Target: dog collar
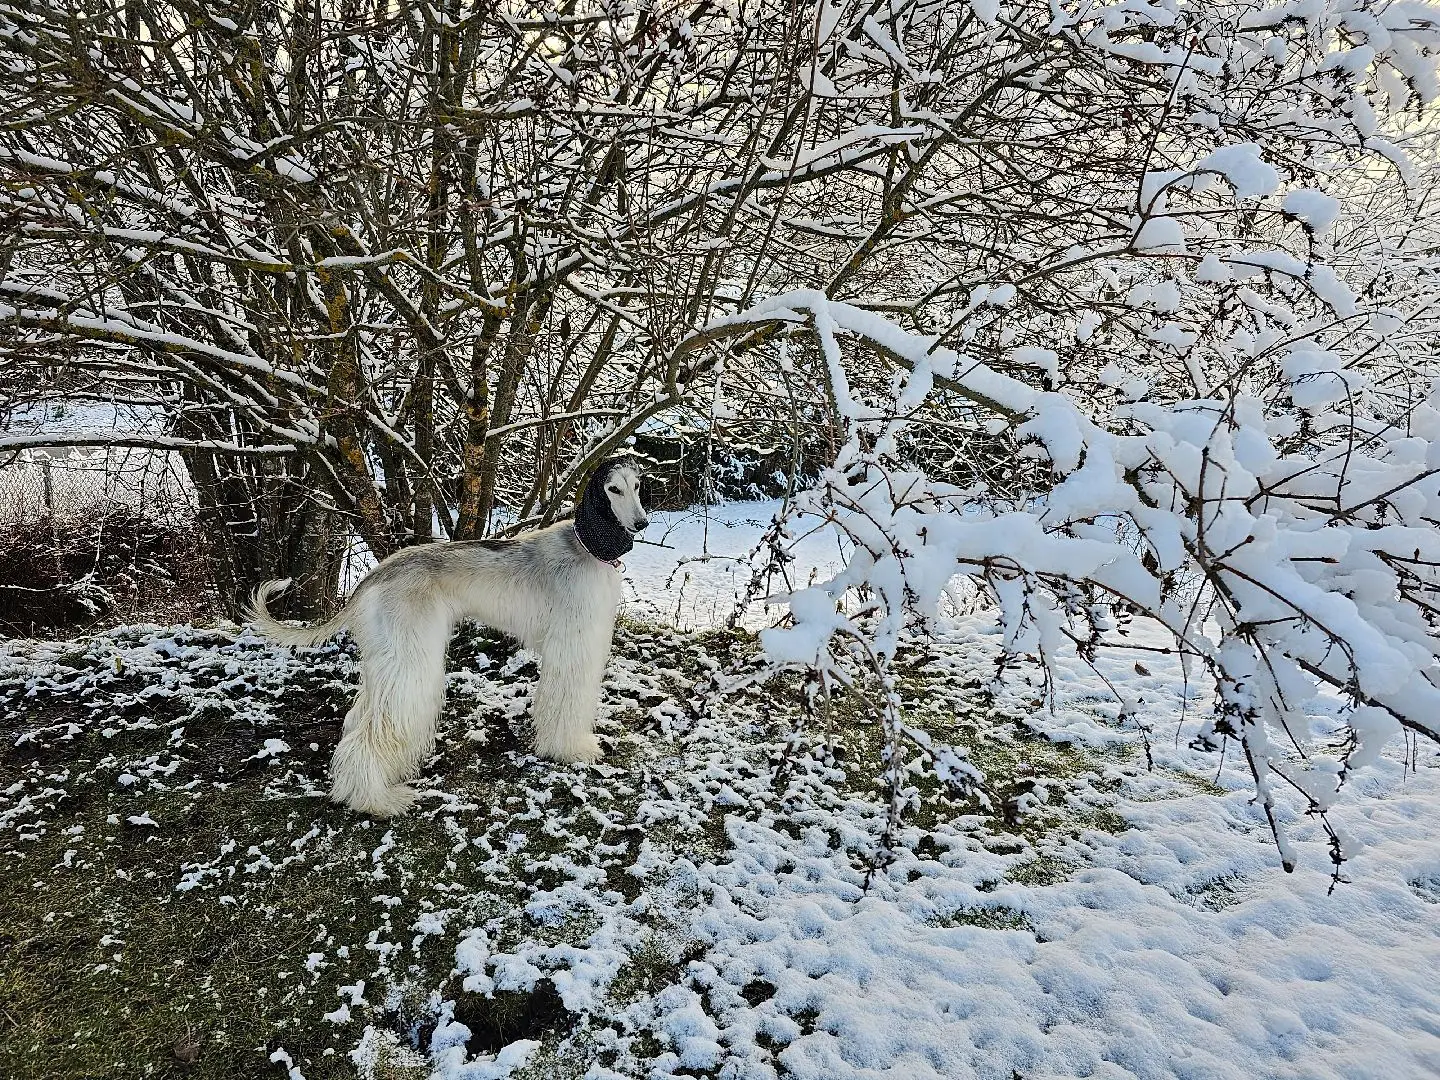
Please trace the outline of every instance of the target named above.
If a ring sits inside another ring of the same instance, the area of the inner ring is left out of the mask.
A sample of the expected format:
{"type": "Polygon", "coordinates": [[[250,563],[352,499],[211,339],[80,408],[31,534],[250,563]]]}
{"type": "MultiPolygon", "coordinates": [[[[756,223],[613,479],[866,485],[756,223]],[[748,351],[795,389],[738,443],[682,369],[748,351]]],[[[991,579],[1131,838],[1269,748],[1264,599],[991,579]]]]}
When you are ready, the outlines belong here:
{"type": "Polygon", "coordinates": [[[613,567],[618,571],[623,571],[623,563],[619,558],[611,559],[605,559],[595,553],[586,545],[578,527],[575,527],[575,535],[582,548],[599,561],[613,567]]]}

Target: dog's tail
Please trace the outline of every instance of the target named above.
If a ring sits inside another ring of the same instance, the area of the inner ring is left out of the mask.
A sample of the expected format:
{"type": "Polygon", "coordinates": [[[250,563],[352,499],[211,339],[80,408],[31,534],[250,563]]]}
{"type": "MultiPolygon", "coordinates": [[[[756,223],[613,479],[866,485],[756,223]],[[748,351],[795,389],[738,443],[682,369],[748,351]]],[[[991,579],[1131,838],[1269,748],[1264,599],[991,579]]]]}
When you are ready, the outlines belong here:
{"type": "Polygon", "coordinates": [[[279,622],[268,611],[267,602],[271,597],[284,591],[292,582],[288,578],[264,582],[255,590],[247,615],[256,628],[271,638],[286,645],[300,647],[313,646],[334,636],[346,625],[348,605],[330,620],[307,626],[289,626],[279,622]]]}

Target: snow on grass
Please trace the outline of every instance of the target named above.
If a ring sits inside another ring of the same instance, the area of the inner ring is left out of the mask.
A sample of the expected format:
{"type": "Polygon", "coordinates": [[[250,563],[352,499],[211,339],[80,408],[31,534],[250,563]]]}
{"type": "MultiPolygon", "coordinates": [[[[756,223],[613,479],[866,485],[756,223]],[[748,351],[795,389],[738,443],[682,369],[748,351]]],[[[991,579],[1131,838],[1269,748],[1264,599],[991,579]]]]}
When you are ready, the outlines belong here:
{"type": "MultiPolygon", "coordinates": [[[[534,660],[494,635],[467,629],[454,642],[445,728],[411,815],[389,823],[365,820],[324,800],[325,768],[357,675],[345,643],[298,655],[235,631],[132,626],[75,643],[10,642],[0,650],[0,718],[7,782],[0,800],[0,991],[13,1022],[0,1035],[0,1076],[135,1076],[177,1069],[203,1077],[724,1077],[729,1078],[1416,1077],[1440,1072],[1440,834],[1440,757],[1422,749],[1410,764],[1383,758],[1361,780],[1371,798],[1341,804],[1341,822],[1362,843],[1332,896],[1322,830],[1300,819],[1287,823],[1307,858],[1286,876],[1237,762],[1187,747],[1178,722],[1209,707],[1137,623],[1133,651],[1101,662],[1101,671],[1131,698],[1124,715],[1084,664],[1063,664],[1050,704],[1037,671],[987,700],[998,634],[987,614],[946,621],[937,640],[896,659],[908,723],[959,748],[986,777],[986,802],[929,791],[907,821],[892,862],[870,873],[888,804],[876,783],[883,732],[858,695],[840,696],[818,728],[793,741],[794,687],[782,679],[711,699],[712,674],[750,671],[758,646],[748,632],[682,632],[635,620],[621,624],[601,711],[606,760],[594,768],[540,762],[524,750],[534,660]]],[[[737,579],[719,559],[698,563],[680,600],[663,592],[664,560],[700,550],[697,519],[674,522],[675,549],[639,549],[625,561],[636,592],[692,626],[726,610],[737,579]]],[[[731,555],[753,547],[766,517],[745,506],[722,508],[711,522],[710,551],[731,555]]]]}

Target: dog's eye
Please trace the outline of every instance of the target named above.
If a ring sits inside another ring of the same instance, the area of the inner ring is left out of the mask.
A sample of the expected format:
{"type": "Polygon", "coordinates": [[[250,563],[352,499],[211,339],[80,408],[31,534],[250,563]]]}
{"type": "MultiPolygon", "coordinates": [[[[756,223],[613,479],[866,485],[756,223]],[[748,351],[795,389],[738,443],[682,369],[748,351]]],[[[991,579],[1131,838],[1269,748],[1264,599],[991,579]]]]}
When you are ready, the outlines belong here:
{"type": "Polygon", "coordinates": [[[611,493],[616,494],[622,494],[619,488],[612,485],[608,489],[611,493]]]}

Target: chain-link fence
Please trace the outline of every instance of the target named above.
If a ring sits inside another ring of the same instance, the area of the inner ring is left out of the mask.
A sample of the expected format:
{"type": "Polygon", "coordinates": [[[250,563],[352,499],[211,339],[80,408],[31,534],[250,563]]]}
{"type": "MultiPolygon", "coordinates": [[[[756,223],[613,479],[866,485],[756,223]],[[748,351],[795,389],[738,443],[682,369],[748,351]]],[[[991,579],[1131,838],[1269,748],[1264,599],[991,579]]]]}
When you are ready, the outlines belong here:
{"type": "Polygon", "coordinates": [[[174,524],[193,519],[194,494],[177,454],[146,449],[117,447],[68,448],[28,449],[0,459],[0,527],[14,527],[42,520],[84,523],[110,508],[130,510],[155,520],[174,524]]]}

